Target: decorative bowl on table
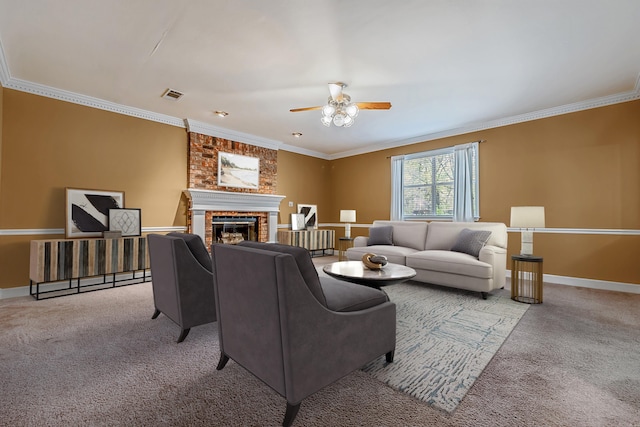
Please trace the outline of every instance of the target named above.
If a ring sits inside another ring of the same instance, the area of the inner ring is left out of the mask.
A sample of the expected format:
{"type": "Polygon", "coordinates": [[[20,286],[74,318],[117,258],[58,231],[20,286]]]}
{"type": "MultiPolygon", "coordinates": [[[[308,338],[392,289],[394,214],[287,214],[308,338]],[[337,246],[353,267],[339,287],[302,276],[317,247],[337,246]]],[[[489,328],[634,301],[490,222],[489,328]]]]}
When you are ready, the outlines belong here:
{"type": "Polygon", "coordinates": [[[386,256],[382,255],[376,255],[372,253],[367,253],[363,255],[362,260],[363,264],[369,269],[374,270],[379,270],[383,268],[388,262],[386,256]]]}

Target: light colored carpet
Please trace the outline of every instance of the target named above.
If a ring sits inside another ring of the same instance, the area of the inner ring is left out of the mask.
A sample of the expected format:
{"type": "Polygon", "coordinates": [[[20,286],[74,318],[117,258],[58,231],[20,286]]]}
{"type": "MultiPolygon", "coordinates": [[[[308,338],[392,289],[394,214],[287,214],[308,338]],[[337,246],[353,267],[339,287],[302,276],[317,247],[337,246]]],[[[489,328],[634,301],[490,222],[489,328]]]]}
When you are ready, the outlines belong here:
{"type": "MultiPolygon", "coordinates": [[[[175,344],[180,329],[164,316],[151,320],[153,306],[150,283],[41,301],[28,297],[0,300],[0,426],[22,427],[63,426],[280,426],[286,405],[283,398],[232,361],[221,371],[214,370],[219,356],[216,323],[193,328],[184,343],[175,344]]],[[[528,310],[455,410],[449,413],[392,388],[358,370],[304,400],[294,426],[316,427],[337,426],[446,426],[503,426],[507,427],[538,426],[640,426],[640,311],[640,295],[601,291],[545,284],[545,302],[528,310]]],[[[494,291],[508,298],[509,290],[494,291]]]]}
{"type": "Polygon", "coordinates": [[[478,292],[474,292],[431,286],[413,282],[408,282],[383,288],[397,307],[397,329],[396,350],[394,363],[388,364],[382,359],[377,359],[363,368],[365,372],[398,390],[409,394],[449,413],[455,409],[527,310],[528,305],[515,302],[503,293],[490,294],[487,300],[483,300],[478,292]]]}

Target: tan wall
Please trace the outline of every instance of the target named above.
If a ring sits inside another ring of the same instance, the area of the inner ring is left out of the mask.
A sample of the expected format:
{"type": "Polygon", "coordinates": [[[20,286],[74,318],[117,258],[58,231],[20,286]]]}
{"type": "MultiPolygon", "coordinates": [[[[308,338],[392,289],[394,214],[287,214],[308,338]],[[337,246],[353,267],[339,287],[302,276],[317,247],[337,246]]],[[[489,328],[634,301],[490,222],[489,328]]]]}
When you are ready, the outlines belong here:
{"type": "MultiPolygon", "coordinates": [[[[284,195],[279,222],[287,224],[298,203],[317,205],[320,223],[338,223],[340,209],[356,209],[358,224],[389,217],[390,181],[390,155],[418,152],[481,139],[487,140],[480,145],[480,208],[483,221],[509,222],[509,210],[512,205],[545,205],[548,228],[605,228],[640,229],[640,100],[576,113],[330,161],[284,151],[278,151],[277,194],[284,195]]],[[[64,228],[64,187],[124,190],[126,206],[143,208],[143,227],[186,225],[186,208],[181,193],[187,182],[187,133],[184,129],[2,88],[0,115],[3,124],[0,142],[0,230],[64,228]]],[[[637,255],[640,251],[640,236],[574,235],[536,233],[535,252],[545,258],[545,273],[567,276],[640,284],[640,271],[637,267],[637,255]]],[[[64,236],[0,236],[0,289],[28,285],[28,241],[40,238],[60,238],[64,236]]],[[[512,254],[519,252],[519,233],[510,233],[509,250],[512,254]]],[[[353,228],[352,235],[367,234],[366,228],[353,228]]],[[[337,237],[344,231],[337,227],[337,237]]]]}
{"type": "Polygon", "coordinates": [[[278,177],[277,194],[285,196],[280,205],[279,224],[290,224],[290,215],[297,212],[297,204],[317,204],[319,222],[324,223],[330,222],[335,209],[331,201],[329,161],[280,150],[278,154],[278,177]],[[289,202],[293,202],[293,207],[289,207],[289,202]]]}
{"type": "MultiPolygon", "coordinates": [[[[65,228],[65,187],[125,191],[125,207],[142,209],[142,227],[185,225],[185,206],[181,202],[181,193],[187,186],[187,134],[185,129],[11,90],[4,89],[2,164],[0,183],[0,229],[46,229],[65,228]]],[[[0,288],[28,285],[28,240],[42,238],[64,238],[63,234],[42,236],[0,236],[0,288]]]]}
{"type": "MultiPolygon", "coordinates": [[[[480,144],[480,212],[482,221],[497,221],[509,224],[510,206],[537,205],[545,206],[547,228],[640,229],[640,101],[635,101],[422,143],[333,161],[331,183],[335,206],[357,209],[359,223],[370,223],[373,219],[389,219],[390,181],[390,156],[418,152],[478,140],[487,140],[480,144]]],[[[618,236],[547,234],[536,233],[534,239],[535,253],[544,257],[544,273],[557,275],[640,284],[640,270],[637,266],[640,252],[640,236],[618,236]]],[[[509,240],[509,252],[514,255],[520,251],[520,233],[512,233],[509,240]]],[[[367,235],[367,229],[353,228],[353,235],[367,235]]]]}

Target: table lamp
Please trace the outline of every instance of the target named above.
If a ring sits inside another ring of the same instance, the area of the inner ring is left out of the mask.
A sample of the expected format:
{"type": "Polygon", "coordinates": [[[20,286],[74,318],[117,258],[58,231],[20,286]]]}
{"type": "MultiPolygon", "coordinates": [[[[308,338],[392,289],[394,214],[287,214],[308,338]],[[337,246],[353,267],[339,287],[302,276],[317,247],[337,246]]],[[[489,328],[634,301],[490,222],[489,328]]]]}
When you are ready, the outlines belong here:
{"type": "Polygon", "coordinates": [[[533,255],[533,228],[545,228],[545,216],[544,207],[534,206],[521,206],[519,207],[511,207],[511,211],[510,226],[513,228],[521,228],[521,250],[520,255],[529,256],[533,255]]]}
{"type": "Polygon", "coordinates": [[[340,222],[344,222],[345,224],[345,237],[350,238],[351,224],[349,223],[352,223],[356,221],[356,211],[354,210],[340,210],[340,222]]]}

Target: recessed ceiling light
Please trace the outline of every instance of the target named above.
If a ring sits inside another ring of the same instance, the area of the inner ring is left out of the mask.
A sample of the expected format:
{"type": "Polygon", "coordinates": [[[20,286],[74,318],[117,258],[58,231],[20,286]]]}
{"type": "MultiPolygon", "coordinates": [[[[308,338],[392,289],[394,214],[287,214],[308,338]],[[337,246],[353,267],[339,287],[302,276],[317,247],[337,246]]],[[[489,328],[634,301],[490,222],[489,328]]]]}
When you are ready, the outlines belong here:
{"type": "Polygon", "coordinates": [[[229,113],[224,111],[218,110],[217,109],[214,113],[218,116],[221,117],[225,117],[229,115],[229,113]]]}
{"type": "Polygon", "coordinates": [[[292,135],[297,138],[300,138],[302,135],[302,133],[298,132],[293,132],[292,135]]]}

